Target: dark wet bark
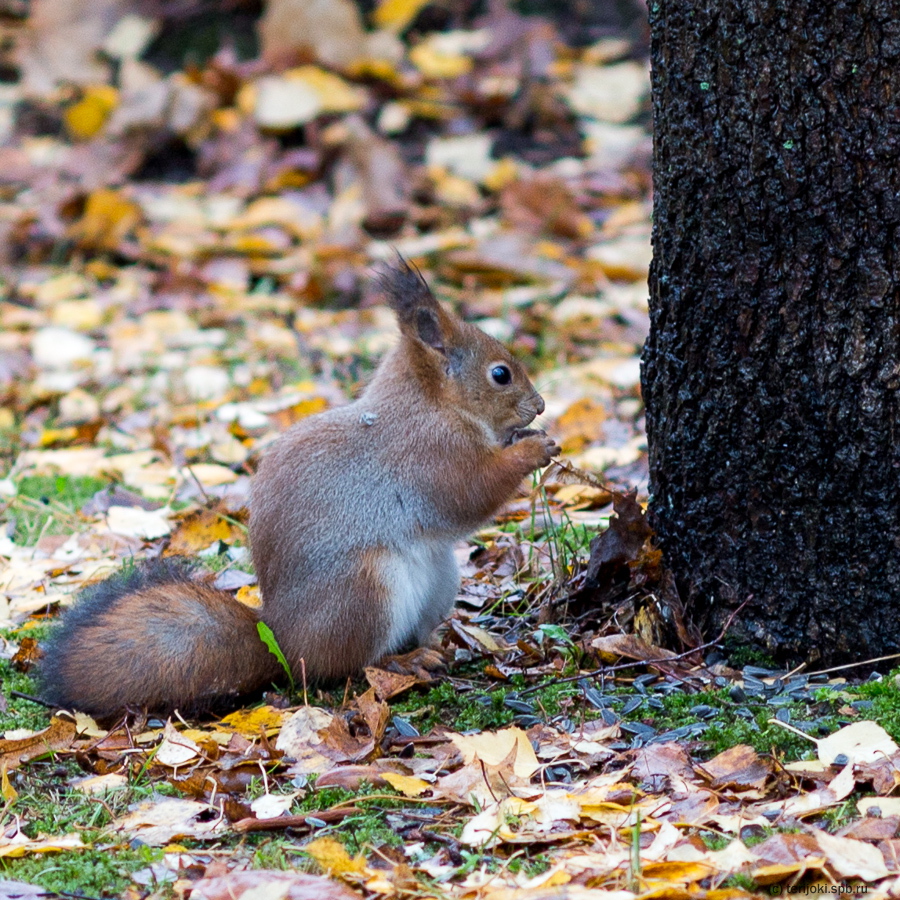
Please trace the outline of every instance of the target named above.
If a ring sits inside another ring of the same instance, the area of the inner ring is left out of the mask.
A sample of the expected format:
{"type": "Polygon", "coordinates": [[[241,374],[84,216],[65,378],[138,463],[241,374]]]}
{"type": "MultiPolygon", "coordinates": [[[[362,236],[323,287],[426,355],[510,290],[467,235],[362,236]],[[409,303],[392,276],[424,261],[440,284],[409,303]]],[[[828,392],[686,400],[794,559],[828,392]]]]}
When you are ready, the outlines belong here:
{"type": "Polygon", "coordinates": [[[777,658],[853,661],[900,650],[900,242],[900,20],[894,0],[650,0],[655,152],[654,260],[650,282],[651,332],[642,360],[651,470],[651,520],[683,595],[712,634],[738,604],[753,597],[738,617],[738,634],[770,649],[777,658]]]}

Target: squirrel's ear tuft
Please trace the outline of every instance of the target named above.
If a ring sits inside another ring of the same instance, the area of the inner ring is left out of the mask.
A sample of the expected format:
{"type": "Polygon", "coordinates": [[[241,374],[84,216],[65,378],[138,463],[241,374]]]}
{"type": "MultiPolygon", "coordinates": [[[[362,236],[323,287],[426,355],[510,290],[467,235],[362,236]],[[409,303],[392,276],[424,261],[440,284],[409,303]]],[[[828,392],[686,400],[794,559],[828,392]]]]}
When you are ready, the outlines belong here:
{"type": "Polygon", "coordinates": [[[402,332],[417,338],[425,344],[440,352],[445,352],[444,330],[446,317],[420,272],[398,254],[397,261],[381,270],[378,276],[378,286],[397,316],[402,332]]]}

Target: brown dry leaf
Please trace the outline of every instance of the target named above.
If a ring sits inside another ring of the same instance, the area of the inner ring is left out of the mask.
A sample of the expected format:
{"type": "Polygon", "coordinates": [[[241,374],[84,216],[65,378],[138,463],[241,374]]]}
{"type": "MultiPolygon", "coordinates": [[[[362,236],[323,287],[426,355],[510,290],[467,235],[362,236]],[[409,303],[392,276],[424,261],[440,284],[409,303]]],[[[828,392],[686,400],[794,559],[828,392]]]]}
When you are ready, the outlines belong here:
{"type": "Polygon", "coordinates": [[[795,875],[822,868],[826,858],[814,836],[809,834],[797,833],[779,833],[770,837],[753,849],[762,864],[752,871],[751,876],[764,885],[780,881],[791,875],[795,875]]]}
{"type": "Polygon", "coordinates": [[[34,638],[28,637],[24,637],[20,642],[17,650],[11,659],[11,663],[17,671],[26,672],[40,659],[43,654],[38,643],[34,638]]]}
{"type": "Polygon", "coordinates": [[[373,741],[379,742],[384,735],[384,731],[390,716],[390,708],[385,702],[377,697],[374,686],[356,699],[356,704],[368,727],[373,741]]]}
{"type": "Polygon", "coordinates": [[[332,757],[326,754],[325,740],[324,736],[335,718],[325,710],[315,707],[304,707],[293,714],[282,726],[276,742],[276,748],[294,761],[290,772],[297,774],[302,773],[311,774],[324,772],[333,767],[332,757]]]}
{"type": "Polygon", "coordinates": [[[672,651],[649,645],[634,635],[622,634],[605,636],[594,639],[591,643],[591,647],[597,651],[601,659],[605,662],[615,662],[623,657],[640,661],[659,660],[665,660],[677,655],[672,651]]]}
{"type": "Polygon", "coordinates": [[[900,815],[888,815],[883,818],[874,816],[867,816],[850,824],[838,832],[838,836],[851,838],[860,841],[880,841],[893,839],[900,828],[900,815]]]}
{"type": "Polygon", "coordinates": [[[579,468],[567,461],[561,460],[553,460],[541,478],[540,484],[585,485],[610,493],[610,500],[616,492],[612,491],[607,483],[590,472],[579,468]]]}
{"type": "Polygon", "coordinates": [[[591,541],[589,562],[585,578],[587,586],[599,588],[607,587],[623,573],[627,573],[629,564],[636,562],[645,543],[652,533],[644,511],[636,499],[636,490],[626,494],[616,494],[613,499],[615,516],[611,518],[609,528],[591,541]]]}
{"type": "Polygon", "coordinates": [[[343,762],[357,762],[370,756],[376,745],[376,740],[372,735],[366,736],[362,734],[355,735],[351,733],[347,719],[342,715],[335,715],[326,729],[321,732],[322,742],[320,751],[334,763],[343,762]]]}
{"type": "Polygon", "coordinates": [[[395,144],[382,138],[370,129],[361,117],[355,116],[350,118],[346,124],[349,136],[346,146],[349,166],[353,169],[355,178],[361,186],[365,211],[362,225],[371,233],[381,236],[392,235],[400,229],[406,220],[409,210],[411,177],[395,144]]]}
{"type": "Polygon", "coordinates": [[[570,189],[560,178],[540,175],[526,181],[514,181],[501,192],[500,202],[504,214],[510,223],[520,228],[538,233],[543,232],[553,236],[576,239],[585,239],[593,233],[594,227],[590,219],[581,211],[570,189]]]}
{"type": "Polygon", "coordinates": [[[0,766],[8,772],[18,768],[22,763],[59,750],[68,749],[76,738],[76,726],[74,721],[65,716],[55,716],[47,728],[25,737],[14,739],[0,739],[0,766]]]}
{"type": "Polygon", "coordinates": [[[667,788],[674,794],[683,794],[696,790],[694,783],[694,772],[687,751],[679,744],[672,742],[648,745],[636,751],[634,766],[632,772],[635,778],[640,780],[648,791],[659,792],[667,788]]]}
{"type": "Polygon", "coordinates": [[[450,628],[454,634],[460,638],[461,644],[480,654],[499,654],[508,651],[511,647],[501,638],[496,638],[483,629],[476,626],[465,624],[454,618],[450,622],[450,628]]]}
{"type": "Polygon", "coordinates": [[[366,667],[364,673],[367,681],[374,690],[378,697],[385,701],[405,692],[414,686],[424,682],[415,675],[394,673],[377,667],[366,667]]]}
{"type": "Polygon", "coordinates": [[[354,791],[358,790],[361,784],[366,783],[377,786],[385,786],[388,782],[384,779],[382,771],[372,765],[348,765],[334,768],[318,777],[316,783],[318,787],[341,787],[348,790],[354,791]]]}
{"type": "Polygon", "coordinates": [[[358,900],[357,894],[341,884],[324,877],[297,872],[257,870],[237,872],[201,879],[191,886],[192,900],[268,900],[358,900]]]}
{"type": "Polygon", "coordinates": [[[759,814],[770,816],[778,814],[782,817],[802,817],[815,814],[838,804],[852,793],[856,783],[853,772],[853,763],[848,763],[830,783],[827,787],[816,790],[809,793],[792,796],[782,800],[756,804],[751,808],[751,815],[759,814]]]}
{"type": "Polygon", "coordinates": [[[731,788],[740,791],[752,789],[762,791],[766,782],[773,772],[773,764],[771,759],[761,757],[752,747],[745,745],[737,745],[722,752],[712,759],[696,766],[698,772],[709,779],[711,786],[716,789],[731,788]]]}

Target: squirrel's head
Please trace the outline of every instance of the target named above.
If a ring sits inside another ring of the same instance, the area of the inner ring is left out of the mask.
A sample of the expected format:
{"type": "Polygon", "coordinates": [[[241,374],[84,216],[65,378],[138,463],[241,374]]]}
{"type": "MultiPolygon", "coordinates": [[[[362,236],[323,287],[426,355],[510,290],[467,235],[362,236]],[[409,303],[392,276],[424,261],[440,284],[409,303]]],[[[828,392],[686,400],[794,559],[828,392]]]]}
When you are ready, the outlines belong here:
{"type": "Polygon", "coordinates": [[[437,401],[450,403],[459,411],[477,420],[492,433],[499,443],[507,441],[513,432],[530,424],[544,409],[544,402],[531,383],[523,367],[502,344],[473,325],[464,322],[444,309],[437,301],[419,272],[402,259],[381,273],[380,285],[397,316],[403,341],[407,349],[414,376],[437,401]]]}

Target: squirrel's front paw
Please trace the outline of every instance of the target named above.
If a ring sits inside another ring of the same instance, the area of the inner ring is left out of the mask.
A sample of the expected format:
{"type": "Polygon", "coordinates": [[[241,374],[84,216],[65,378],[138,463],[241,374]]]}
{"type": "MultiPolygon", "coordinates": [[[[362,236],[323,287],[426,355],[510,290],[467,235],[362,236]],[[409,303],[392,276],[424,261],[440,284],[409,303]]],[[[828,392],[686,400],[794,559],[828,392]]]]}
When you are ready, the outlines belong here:
{"type": "Polygon", "coordinates": [[[556,443],[554,439],[542,431],[527,430],[528,434],[523,434],[515,439],[515,446],[525,453],[525,457],[529,464],[529,471],[548,466],[552,459],[561,453],[561,449],[556,443]]]}
{"type": "Polygon", "coordinates": [[[423,682],[434,680],[434,674],[446,670],[446,660],[439,650],[431,647],[422,647],[405,654],[388,656],[379,661],[378,666],[392,672],[399,674],[413,675],[423,682]]]}

